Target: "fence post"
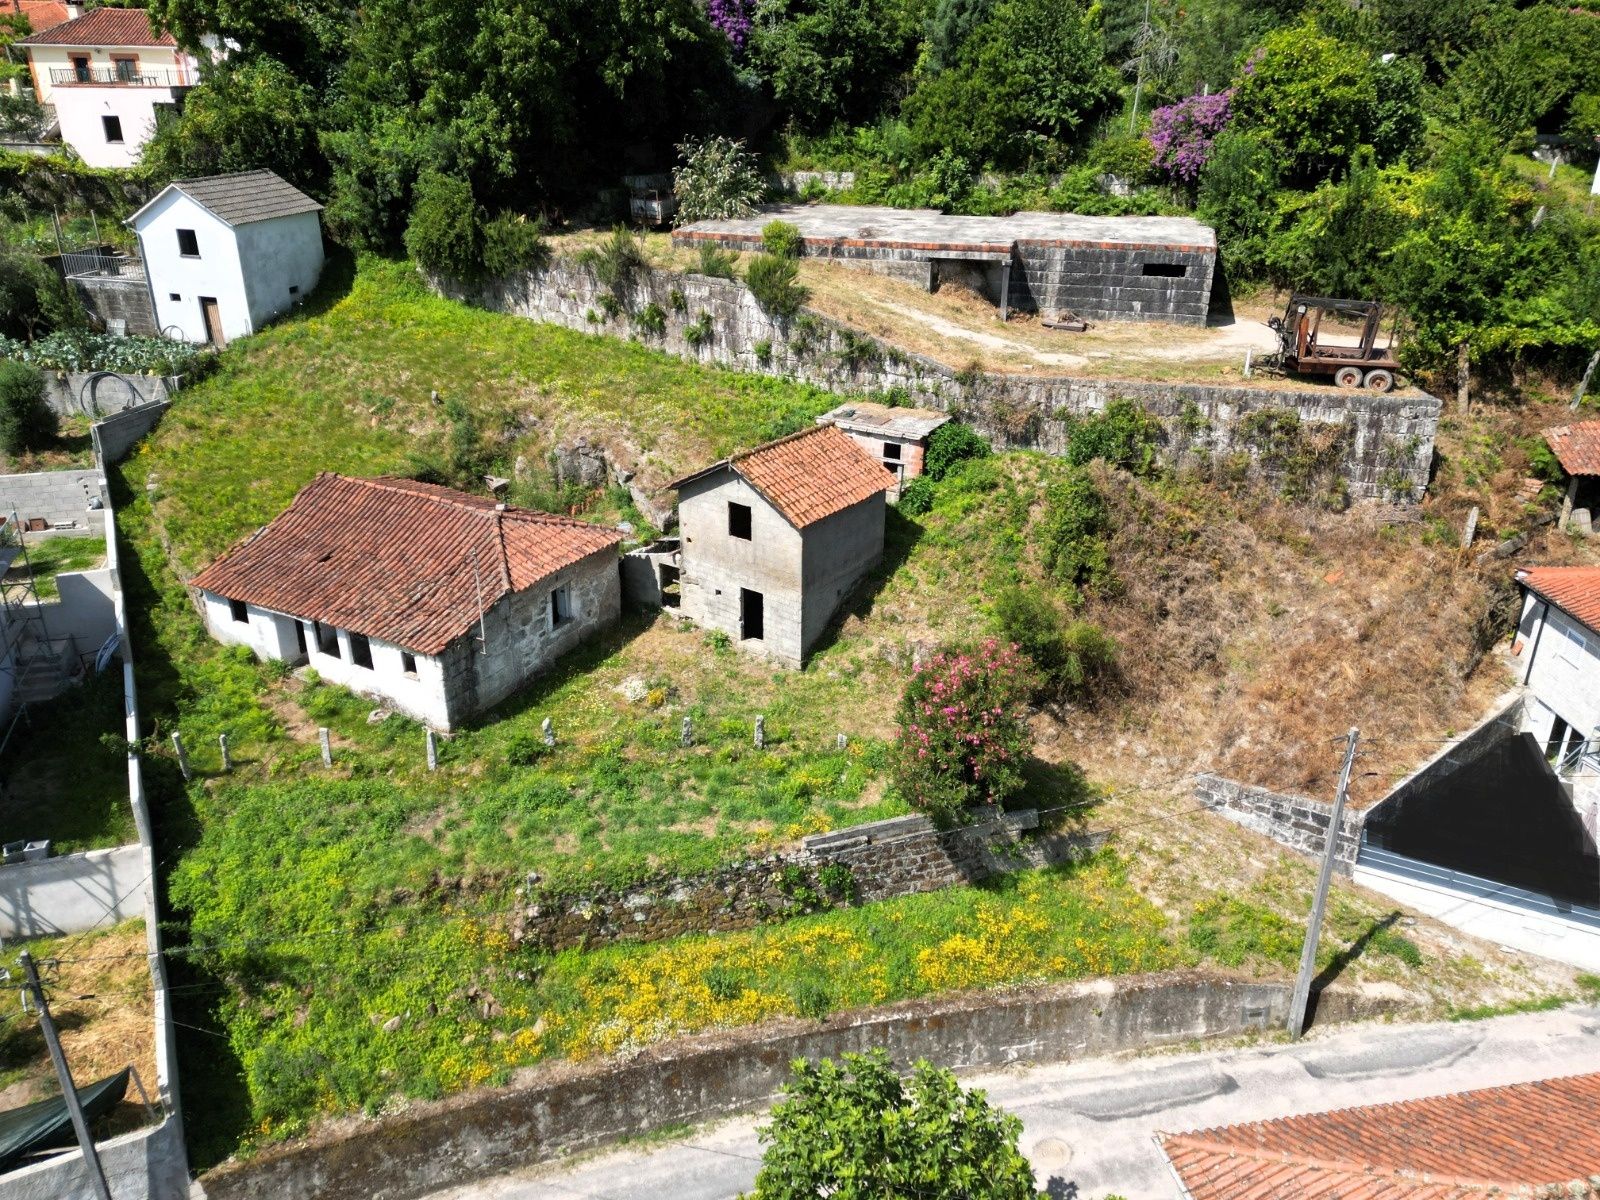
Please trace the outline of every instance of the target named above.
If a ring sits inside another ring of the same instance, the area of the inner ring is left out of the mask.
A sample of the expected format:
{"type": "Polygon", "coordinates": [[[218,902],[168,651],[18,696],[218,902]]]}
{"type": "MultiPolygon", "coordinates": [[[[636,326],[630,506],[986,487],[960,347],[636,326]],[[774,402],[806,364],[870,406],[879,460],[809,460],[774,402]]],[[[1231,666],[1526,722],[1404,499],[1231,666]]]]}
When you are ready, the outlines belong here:
{"type": "Polygon", "coordinates": [[[680,745],[683,747],[689,747],[693,745],[693,727],[691,717],[685,715],[682,720],[680,736],[680,745]]]}
{"type": "Polygon", "coordinates": [[[841,752],[847,749],[848,739],[846,733],[840,732],[836,738],[836,749],[841,752]]]}
{"type": "Polygon", "coordinates": [[[764,716],[758,714],[755,719],[754,732],[754,746],[759,749],[764,748],[765,742],[765,733],[764,716]]]}
{"type": "Polygon", "coordinates": [[[425,733],[427,767],[429,771],[436,771],[438,766],[436,735],[433,730],[427,729],[425,733]]]}
{"type": "Polygon", "coordinates": [[[174,732],[171,738],[172,743],[176,752],[182,777],[186,782],[192,778],[185,750],[180,733],[174,732]]]}
{"type": "Polygon", "coordinates": [[[228,735],[226,732],[219,734],[219,743],[221,755],[222,770],[225,772],[231,772],[232,765],[228,739],[228,735]]]}
{"type": "Polygon", "coordinates": [[[330,731],[328,727],[319,727],[319,736],[323,766],[332,768],[332,761],[330,731]]]}
{"type": "Polygon", "coordinates": [[[553,747],[556,743],[556,737],[554,731],[552,718],[547,717],[542,720],[541,728],[544,744],[548,747],[553,747]]]}

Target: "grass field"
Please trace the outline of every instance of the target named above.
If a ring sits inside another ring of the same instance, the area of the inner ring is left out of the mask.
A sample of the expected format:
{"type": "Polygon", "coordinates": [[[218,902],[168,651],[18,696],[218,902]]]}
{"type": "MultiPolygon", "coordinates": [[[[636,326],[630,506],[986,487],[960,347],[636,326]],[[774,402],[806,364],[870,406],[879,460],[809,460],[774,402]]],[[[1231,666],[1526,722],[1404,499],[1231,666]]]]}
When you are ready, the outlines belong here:
{"type": "Polygon", "coordinates": [[[58,594],[56,576],[62,573],[82,571],[103,565],[105,554],[104,540],[100,538],[50,537],[26,545],[37,597],[42,600],[55,598],[58,594]]]}

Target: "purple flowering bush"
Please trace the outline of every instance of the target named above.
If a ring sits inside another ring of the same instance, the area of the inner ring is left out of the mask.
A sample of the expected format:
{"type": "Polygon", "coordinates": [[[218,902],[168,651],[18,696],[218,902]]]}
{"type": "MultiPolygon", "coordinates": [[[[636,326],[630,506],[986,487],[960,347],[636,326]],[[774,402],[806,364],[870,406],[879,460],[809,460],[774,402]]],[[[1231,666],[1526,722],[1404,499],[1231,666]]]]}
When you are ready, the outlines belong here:
{"type": "Polygon", "coordinates": [[[1181,183],[1194,184],[1210,157],[1215,138],[1228,125],[1233,91],[1229,89],[1209,95],[1195,95],[1179,102],[1153,111],[1148,138],[1153,151],[1156,166],[1181,183]]]}
{"type": "Polygon", "coordinates": [[[998,803],[1022,787],[1022,767],[1031,746],[1026,707],[1038,684],[1033,667],[1015,646],[990,639],[975,646],[943,648],[917,667],[907,685],[897,712],[899,732],[893,752],[893,780],[908,803],[941,824],[955,823],[969,804],[998,803]]]}
{"type": "Polygon", "coordinates": [[[724,34],[735,49],[742,52],[746,48],[752,25],[751,12],[752,0],[708,0],[707,12],[711,25],[724,34]]]}

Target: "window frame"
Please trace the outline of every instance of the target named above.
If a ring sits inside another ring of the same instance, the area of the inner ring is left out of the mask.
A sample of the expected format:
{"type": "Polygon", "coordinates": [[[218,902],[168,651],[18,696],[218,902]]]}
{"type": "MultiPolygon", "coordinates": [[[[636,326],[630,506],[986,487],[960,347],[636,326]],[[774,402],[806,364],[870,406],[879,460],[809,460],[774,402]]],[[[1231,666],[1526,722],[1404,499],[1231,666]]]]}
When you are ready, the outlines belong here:
{"type": "Polygon", "coordinates": [[[350,660],[353,666],[368,670],[374,669],[370,637],[354,631],[348,631],[347,636],[350,649],[350,660]]]}
{"type": "Polygon", "coordinates": [[[175,230],[177,237],[179,256],[183,258],[199,259],[201,257],[198,240],[197,230],[193,229],[179,228],[175,230]],[[188,244],[192,244],[194,248],[192,252],[186,249],[185,234],[188,238],[188,244]]]}
{"type": "Polygon", "coordinates": [[[902,456],[903,447],[899,442],[887,441],[883,443],[883,457],[885,461],[893,462],[898,465],[903,461],[902,456]]]}
{"type": "Polygon", "coordinates": [[[402,674],[409,678],[419,678],[416,655],[409,651],[401,649],[400,656],[402,674]]]}
{"type": "Polygon", "coordinates": [[[753,509],[751,505],[728,501],[727,506],[728,536],[739,540],[753,541],[753,509]],[[739,532],[741,526],[744,532],[739,532]]]}
{"type": "Polygon", "coordinates": [[[314,619],[312,623],[313,640],[317,653],[343,662],[343,654],[340,646],[337,627],[329,626],[314,619]]]}

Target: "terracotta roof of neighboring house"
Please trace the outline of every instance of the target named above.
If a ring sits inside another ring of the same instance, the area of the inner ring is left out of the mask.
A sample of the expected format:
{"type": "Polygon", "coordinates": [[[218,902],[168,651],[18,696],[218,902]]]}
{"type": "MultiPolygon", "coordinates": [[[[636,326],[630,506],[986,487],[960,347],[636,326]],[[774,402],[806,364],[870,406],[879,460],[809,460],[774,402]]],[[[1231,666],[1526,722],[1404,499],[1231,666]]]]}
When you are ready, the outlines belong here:
{"type": "MultiPolygon", "coordinates": [[[[1453,1094],[1435,1098],[1347,1109],[1161,1137],[1163,1148],[1192,1200],[1478,1200],[1494,1189],[1504,1192],[1589,1180],[1600,1162],[1600,1125],[1594,1118],[1600,1101],[1600,1073],[1453,1094]]],[[[1587,1188],[1561,1195],[1592,1195],[1587,1188]]]]}
{"type": "Polygon", "coordinates": [[[1600,567],[1567,567],[1543,566],[1517,569],[1516,580],[1562,609],[1575,619],[1600,634],[1600,567]]]}
{"type": "Polygon", "coordinates": [[[98,47],[175,46],[176,42],[170,33],[159,33],[152,29],[145,9],[102,7],[71,20],[66,20],[18,41],[18,45],[47,45],[81,47],[98,47]]]}
{"type": "Polygon", "coordinates": [[[268,169],[259,170],[200,178],[175,180],[127,219],[124,224],[133,225],[171,189],[178,189],[232,227],[280,217],[320,211],[323,206],[268,169]]]}
{"type": "Polygon", "coordinates": [[[567,566],[618,545],[620,533],[582,521],[511,507],[500,509],[493,501],[433,485],[395,478],[355,479],[324,472],[318,475],[273,522],[239,542],[193,578],[192,585],[218,595],[375,637],[419,653],[436,654],[477,625],[481,606],[486,610],[506,594],[530,588],[567,566]]]}
{"type": "Polygon", "coordinates": [[[674,490],[720,469],[729,468],[745,479],[796,528],[803,528],[892,488],[896,477],[834,425],[818,425],[740,453],[669,483],[674,490]]]}
{"type": "Polygon", "coordinates": [[[1600,419],[1555,427],[1544,431],[1544,437],[1568,475],[1600,475],[1600,419]]]}
{"type": "Polygon", "coordinates": [[[873,402],[855,401],[840,406],[817,419],[818,423],[834,423],[845,429],[917,440],[921,440],[951,419],[949,414],[933,410],[905,407],[893,407],[873,402]]]}
{"type": "Polygon", "coordinates": [[[0,13],[20,13],[28,17],[31,33],[43,32],[68,20],[69,16],[66,5],[58,0],[0,0],[0,13]]]}

